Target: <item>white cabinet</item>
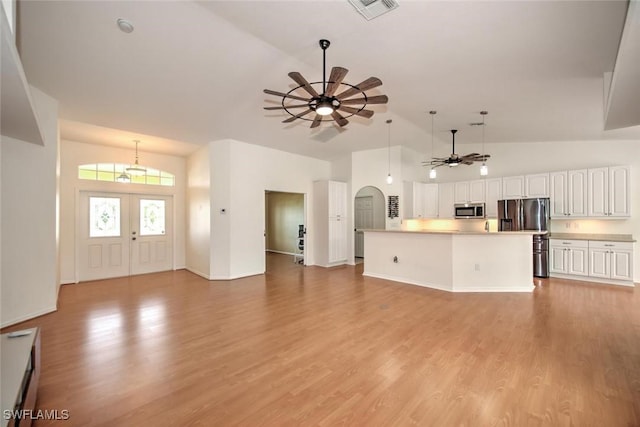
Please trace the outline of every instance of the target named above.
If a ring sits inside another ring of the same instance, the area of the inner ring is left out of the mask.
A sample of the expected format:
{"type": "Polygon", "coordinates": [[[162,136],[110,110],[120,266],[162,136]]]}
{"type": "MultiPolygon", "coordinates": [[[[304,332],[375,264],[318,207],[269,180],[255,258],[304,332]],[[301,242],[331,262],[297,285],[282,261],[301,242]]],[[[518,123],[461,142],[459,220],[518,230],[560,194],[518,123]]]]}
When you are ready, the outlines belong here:
{"type": "Polygon", "coordinates": [[[424,184],[423,205],[423,214],[425,218],[438,218],[439,214],[439,188],[438,184],[424,184]]]}
{"type": "Polygon", "coordinates": [[[347,242],[348,238],[347,227],[347,183],[332,181],[315,181],[314,186],[314,230],[313,235],[315,263],[322,266],[331,266],[345,263],[347,259],[347,242]]]}
{"type": "Polygon", "coordinates": [[[587,276],[589,273],[588,264],[589,266],[589,242],[578,240],[562,240],[550,239],[549,251],[550,250],[549,270],[551,274],[564,274],[580,276],[587,276]]]}
{"type": "Polygon", "coordinates": [[[403,210],[403,217],[407,219],[414,218],[438,218],[438,184],[423,183],[417,182],[403,182],[404,197],[403,210]]]}
{"type": "Polygon", "coordinates": [[[498,218],[498,200],[502,200],[502,178],[494,178],[485,180],[486,210],[486,218],[498,218]]]}
{"type": "Polygon", "coordinates": [[[578,170],[549,173],[549,193],[551,204],[551,218],[557,218],[578,217],[585,217],[588,215],[587,208],[588,204],[587,187],[587,169],[583,170],[578,170]]]}
{"type": "Polygon", "coordinates": [[[525,176],[513,176],[511,177],[502,177],[502,195],[503,199],[519,199],[525,196],[525,176]]]}
{"type": "Polygon", "coordinates": [[[443,183],[439,184],[438,193],[438,217],[442,219],[454,218],[454,183],[443,183]]]}
{"type": "Polygon", "coordinates": [[[542,197],[549,197],[549,174],[546,173],[521,176],[504,177],[502,180],[503,184],[503,199],[535,198],[542,197]]]}
{"type": "Polygon", "coordinates": [[[481,179],[478,180],[459,182],[454,183],[454,203],[485,203],[485,180],[481,179]]]}
{"type": "Polygon", "coordinates": [[[530,198],[544,198],[549,197],[549,173],[544,173],[540,174],[526,175],[525,178],[525,197],[530,198]]]}
{"type": "Polygon", "coordinates": [[[598,241],[600,242],[591,241],[589,245],[589,276],[598,278],[627,281],[632,281],[633,277],[632,269],[633,267],[633,258],[632,243],[628,242],[610,242],[598,241]]]}
{"type": "Polygon", "coordinates": [[[630,175],[631,171],[629,166],[618,166],[616,167],[588,169],[588,215],[602,217],[630,217],[630,186],[631,180],[630,175]]]}

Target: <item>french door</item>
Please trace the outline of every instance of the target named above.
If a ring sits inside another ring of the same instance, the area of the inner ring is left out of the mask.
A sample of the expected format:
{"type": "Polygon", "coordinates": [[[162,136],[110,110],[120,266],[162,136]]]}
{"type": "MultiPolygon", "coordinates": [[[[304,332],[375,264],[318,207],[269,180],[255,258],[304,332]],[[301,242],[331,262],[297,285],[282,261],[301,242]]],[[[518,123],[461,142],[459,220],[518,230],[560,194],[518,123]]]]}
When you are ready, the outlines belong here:
{"type": "Polygon", "coordinates": [[[93,280],[170,270],[173,263],[172,197],[164,196],[112,193],[80,192],[79,214],[78,255],[79,266],[78,273],[80,281],[93,280]]]}

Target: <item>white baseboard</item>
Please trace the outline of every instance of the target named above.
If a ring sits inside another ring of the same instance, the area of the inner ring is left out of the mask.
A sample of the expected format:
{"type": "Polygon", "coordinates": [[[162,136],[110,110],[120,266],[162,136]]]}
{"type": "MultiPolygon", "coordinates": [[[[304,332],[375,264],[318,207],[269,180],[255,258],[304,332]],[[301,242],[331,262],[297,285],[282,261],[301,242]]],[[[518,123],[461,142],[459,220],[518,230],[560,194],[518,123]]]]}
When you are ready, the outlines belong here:
{"type": "Polygon", "coordinates": [[[611,285],[614,285],[628,287],[635,287],[634,283],[631,281],[623,281],[606,279],[600,278],[596,278],[588,276],[582,276],[562,274],[552,273],[549,277],[558,278],[572,280],[577,281],[581,281],[611,285]]]}
{"type": "Polygon", "coordinates": [[[2,328],[26,321],[58,310],[55,306],[51,307],[24,315],[7,321],[2,322],[0,325],[2,328]]]}
{"type": "Polygon", "coordinates": [[[208,276],[210,275],[201,272],[195,269],[189,267],[185,267],[184,269],[201,277],[207,280],[213,280],[208,276]]]}
{"type": "Polygon", "coordinates": [[[282,254],[286,255],[295,256],[293,255],[298,255],[302,256],[302,254],[298,254],[290,252],[281,251],[269,249],[266,249],[266,252],[282,254]]]}
{"type": "Polygon", "coordinates": [[[401,283],[429,288],[444,291],[456,293],[479,293],[477,292],[492,293],[506,292],[513,293],[531,293],[535,288],[534,284],[514,287],[509,289],[501,288],[484,287],[480,288],[477,287],[460,285],[455,288],[439,284],[428,283],[424,283],[400,277],[389,276],[364,272],[363,276],[372,277],[401,283]]]}

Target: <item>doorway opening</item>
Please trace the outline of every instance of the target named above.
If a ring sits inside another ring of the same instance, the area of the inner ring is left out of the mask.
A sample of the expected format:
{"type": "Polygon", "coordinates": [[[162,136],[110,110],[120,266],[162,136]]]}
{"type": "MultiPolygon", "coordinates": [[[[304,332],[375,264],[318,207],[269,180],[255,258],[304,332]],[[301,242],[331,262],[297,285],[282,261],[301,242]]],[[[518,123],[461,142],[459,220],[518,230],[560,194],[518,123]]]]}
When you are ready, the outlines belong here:
{"type": "Polygon", "coordinates": [[[173,200],[172,196],[95,192],[81,191],[79,195],[78,226],[77,239],[78,281],[87,281],[171,270],[173,266],[173,200]]]}
{"type": "Polygon", "coordinates": [[[365,256],[364,251],[364,234],[363,230],[370,229],[385,229],[385,201],[383,193],[377,187],[367,186],[360,189],[356,194],[354,202],[354,225],[355,229],[354,244],[354,255],[356,264],[363,262],[365,256]]]}
{"type": "Polygon", "coordinates": [[[281,258],[288,256],[293,264],[305,265],[306,234],[305,213],[306,209],[305,202],[305,195],[301,193],[292,193],[266,190],[265,195],[265,239],[266,269],[269,270],[270,258],[281,258]]]}

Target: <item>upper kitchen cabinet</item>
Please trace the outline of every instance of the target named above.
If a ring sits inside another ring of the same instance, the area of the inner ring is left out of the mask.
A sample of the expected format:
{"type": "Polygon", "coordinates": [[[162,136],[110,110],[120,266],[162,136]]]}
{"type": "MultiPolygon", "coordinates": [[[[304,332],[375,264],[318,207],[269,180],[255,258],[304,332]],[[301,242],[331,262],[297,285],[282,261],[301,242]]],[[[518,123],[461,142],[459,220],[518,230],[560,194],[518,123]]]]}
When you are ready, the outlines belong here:
{"type": "Polygon", "coordinates": [[[502,195],[503,199],[519,199],[525,197],[525,176],[513,176],[511,177],[502,177],[502,195]]]}
{"type": "Polygon", "coordinates": [[[404,194],[403,217],[407,219],[416,218],[438,218],[438,184],[434,184],[415,182],[404,182],[403,185],[404,194]]]}
{"type": "Polygon", "coordinates": [[[542,173],[523,176],[504,177],[502,180],[503,184],[503,199],[537,198],[544,197],[549,197],[549,173],[542,173]]]}
{"type": "Polygon", "coordinates": [[[487,218],[498,218],[498,200],[503,199],[502,194],[502,178],[493,178],[485,180],[485,184],[486,204],[485,209],[487,218]]]}
{"type": "Polygon", "coordinates": [[[438,193],[438,217],[442,219],[454,218],[454,183],[443,183],[439,184],[438,193]]]}
{"type": "Polygon", "coordinates": [[[549,174],[549,189],[551,204],[551,217],[556,218],[579,217],[586,217],[588,214],[588,191],[587,180],[588,174],[586,169],[569,171],[555,172],[549,174]]]}
{"type": "Polygon", "coordinates": [[[630,196],[631,170],[630,166],[617,166],[592,169],[588,169],[588,215],[591,216],[611,218],[629,217],[631,213],[630,202],[630,196]]]}
{"type": "Polygon", "coordinates": [[[485,180],[481,179],[480,180],[457,182],[454,185],[454,203],[480,203],[485,202],[485,180]]]}
{"type": "Polygon", "coordinates": [[[549,197],[549,173],[540,173],[542,174],[525,175],[525,197],[530,198],[544,198],[549,197]]]}

